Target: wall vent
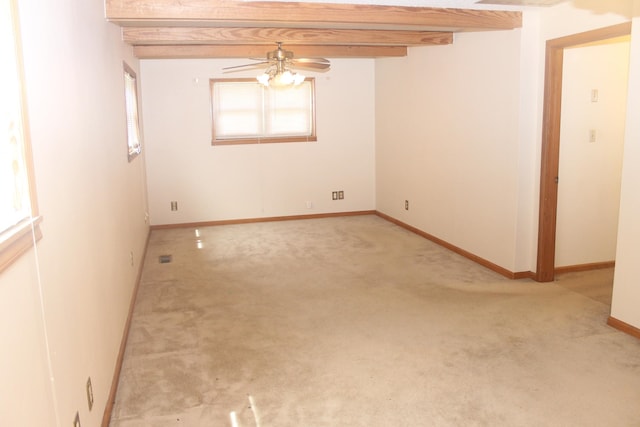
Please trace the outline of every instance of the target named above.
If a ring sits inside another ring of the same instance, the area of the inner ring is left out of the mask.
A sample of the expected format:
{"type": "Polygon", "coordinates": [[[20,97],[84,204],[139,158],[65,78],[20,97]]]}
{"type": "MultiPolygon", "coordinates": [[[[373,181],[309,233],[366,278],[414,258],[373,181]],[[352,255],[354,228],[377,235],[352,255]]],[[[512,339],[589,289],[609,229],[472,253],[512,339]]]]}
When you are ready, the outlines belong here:
{"type": "Polygon", "coordinates": [[[172,255],[162,255],[160,256],[159,257],[159,262],[162,263],[170,263],[172,260],[172,255]]]}

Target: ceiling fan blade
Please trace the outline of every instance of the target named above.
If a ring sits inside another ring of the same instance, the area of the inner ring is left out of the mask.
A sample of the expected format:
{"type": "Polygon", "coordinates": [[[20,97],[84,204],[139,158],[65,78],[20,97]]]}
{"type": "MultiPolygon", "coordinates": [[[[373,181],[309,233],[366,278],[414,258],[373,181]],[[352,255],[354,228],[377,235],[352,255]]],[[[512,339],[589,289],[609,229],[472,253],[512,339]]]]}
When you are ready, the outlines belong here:
{"type": "Polygon", "coordinates": [[[259,61],[254,63],[233,66],[222,68],[223,72],[232,72],[238,70],[242,70],[259,67],[268,66],[277,66],[279,70],[280,70],[287,65],[297,68],[303,68],[317,70],[326,70],[330,68],[330,60],[323,58],[294,58],[293,52],[282,49],[282,43],[277,43],[278,48],[277,49],[266,54],[266,59],[250,58],[250,60],[259,61]]]}
{"type": "Polygon", "coordinates": [[[234,70],[244,68],[248,68],[253,67],[262,66],[266,64],[269,64],[269,61],[262,61],[264,62],[259,62],[250,64],[246,64],[235,66],[226,67],[222,69],[223,71],[234,70]]]}
{"type": "Polygon", "coordinates": [[[323,58],[293,58],[294,63],[295,62],[304,63],[323,63],[330,64],[330,60],[323,58]]]}
{"type": "Polygon", "coordinates": [[[300,62],[293,61],[293,67],[298,68],[314,69],[321,70],[326,70],[330,68],[330,64],[328,63],[324,63],[304,62],[300,63],[300,62]]]}

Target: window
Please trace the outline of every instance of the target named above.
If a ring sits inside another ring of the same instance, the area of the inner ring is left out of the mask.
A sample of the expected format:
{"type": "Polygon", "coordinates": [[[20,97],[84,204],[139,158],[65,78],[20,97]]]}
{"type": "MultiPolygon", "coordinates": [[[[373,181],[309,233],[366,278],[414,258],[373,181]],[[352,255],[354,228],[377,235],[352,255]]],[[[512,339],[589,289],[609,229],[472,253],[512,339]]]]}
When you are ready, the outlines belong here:
{"type": "Polygon", "coordinates": [[[0,272],[33,245],[34,238],[38,239],[42,236],[37,225],[39,221],[36,202],[27,121],[24,91],[22,80],[22,60],[17,25],[15,1],[1,1],[0,6],[0,56],[2,60],[0,65],[0,124],[2,133],[0,137],[0,272]]]}
{"type": "Polygon", "coordinates": [[[283,88],[265,87],[258,83],[256,79],[210,79],[212,110],[213,145],[266,143],[273,142],[293,142],[316,141],[315,124],[315,98],[314,79],[307,79],[299,85],[283,88]]]}
{"type": "Polygon", "coordinates": [[[136,73],[124,62],[125,101],[126,107],[127,141],[128,141],[128,158],[131,162],[141,151],[141,144],[139,120],[138,107],[137,84],[136,73]]]}

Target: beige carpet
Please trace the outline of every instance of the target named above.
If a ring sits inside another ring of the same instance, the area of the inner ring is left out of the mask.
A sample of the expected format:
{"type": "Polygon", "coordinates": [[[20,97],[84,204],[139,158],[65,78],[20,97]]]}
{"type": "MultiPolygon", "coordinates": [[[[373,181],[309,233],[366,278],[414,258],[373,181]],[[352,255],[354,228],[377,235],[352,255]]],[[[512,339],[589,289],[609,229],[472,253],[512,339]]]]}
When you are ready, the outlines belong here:
{"type": "Polygon", "coordinates": [[[589,274],[563,275],[555,284],[541,284],[528,280],[510,281],[376,216],[363,216],[199,228],[166,230],[152,232],[111,424],[115,427],[150,426],[230,426],[235,427],[340,426],[640,426],[640,341],[606,326],[610,308],[603,298],[609,292],[611,273],[602,273],[606,283],[582,286],[589,274]],[[161,265],[159,255],[172,254],[173,262],[161,265]]]}

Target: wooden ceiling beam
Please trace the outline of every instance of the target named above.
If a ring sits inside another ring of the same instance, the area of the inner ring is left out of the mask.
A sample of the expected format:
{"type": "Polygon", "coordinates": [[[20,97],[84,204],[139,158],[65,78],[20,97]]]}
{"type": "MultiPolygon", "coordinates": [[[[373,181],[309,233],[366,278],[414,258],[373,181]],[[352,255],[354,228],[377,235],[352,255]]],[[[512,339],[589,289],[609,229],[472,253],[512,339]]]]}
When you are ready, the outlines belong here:
{"type": "MultiPolygon", "coordinates": [[[[264,58],[269,48],[264,45],[232,45],[178,45],[164,46],[160,45],[142,46],[133,46],[134,55],[140,59],[194,59],[217,58],[264,58]]],[[[296,45],[295,56],[312,58],[316,57],[345,58],[403,57],[407,55],[407,47],[401,46],[340,46],[296,45]]]]}
{"type": "Polygon", "coordinates": [[[385,28],[412,27],[416,29],[435,30],[440,29],[460,31],[479,30],[503,30],[521,27],[522,17],[520,12],[509,11],[457,9],[347,4],[257,1],[211,0],[110,0],[105,0],[106,18],[121,25],[145,26],[149,25],[166,26],[185,26],[190,22],[205,23],[209,26],[221,24],[241,26],[296,26],[300,27],[315,26],[350,28],[385,28]]]}
{"type": "Polygon", "coordinates": [[[286,45],[306,44],[311,45],[319,44],[340,45],[380,45],[395,46],[440,45],[453,43],[453,34],[449,32],[366,30],[314,29],[225,27],[221,28],[204,27],[124,27],[123,32],[123,41],[133,45],[207,44],[235,44],[239,43],[272,45],[276,42],[281,42],[286,45]]]}

